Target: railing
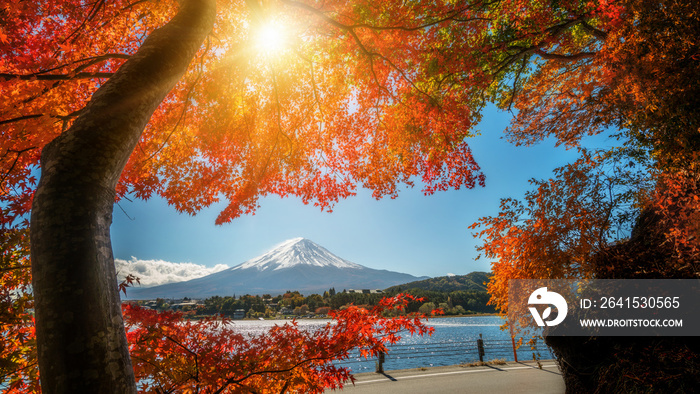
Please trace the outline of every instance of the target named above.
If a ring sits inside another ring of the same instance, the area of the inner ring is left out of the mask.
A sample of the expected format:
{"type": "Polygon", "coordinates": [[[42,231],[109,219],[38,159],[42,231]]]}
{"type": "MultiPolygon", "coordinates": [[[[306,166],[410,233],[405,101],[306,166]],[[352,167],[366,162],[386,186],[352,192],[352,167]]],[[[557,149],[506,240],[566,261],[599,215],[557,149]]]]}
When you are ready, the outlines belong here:
{"type": "MultiPolygon", "coordinates": [[[[431,342],[415,344],[396,344],[388,347],[389,352],[381,355],[375,360],[376,372],[383,372],[385,368],[392,369],[404,369],[408,365],[415,366],[422,363],[428,365],[448,365],[498,359],[503,359],[507,361],[518,361],[518,354],[523,358],[531,358],[535,354],[539,352],[547,358],[551,357],[550,350],[541,343],[535,350],[531,349],[529,345],[524,344],[516,351],[514,342],[510,339],[502,340],[493,340],[483,339],[480,333],[480,338],[476,340],[462,341],[431,342]]],[[[340,366],[368,363],[373,360],[362,360],[359,356],[334,363],[340,366]]]]}

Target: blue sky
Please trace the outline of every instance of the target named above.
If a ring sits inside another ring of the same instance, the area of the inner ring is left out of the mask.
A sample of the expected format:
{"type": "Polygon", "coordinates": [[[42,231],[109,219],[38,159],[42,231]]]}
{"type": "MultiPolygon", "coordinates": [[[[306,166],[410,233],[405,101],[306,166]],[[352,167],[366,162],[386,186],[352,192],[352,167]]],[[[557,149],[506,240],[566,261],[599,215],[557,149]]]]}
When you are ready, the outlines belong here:
{"type": "MultiPolygon", "coordinates": [[[[486,176],[486,187],[446,192],[424,197],[420,186],[404,189],[396,199],[375,200],[367,190],[360,190],[357,196],[339,202],[332,213],[322,212],[317,208],[303,205],[299,199],[274,197],[263,199],[256,215],[243,217],[222,226],[216,226],[213,222],[223,205],[210,207],[194,217],[178,213],[161,199],[122,201],[119,207],[115,206],[112,233],[114,254],[116,259],[159,260],[175,263],[193,263],[209,267],[219,264],[234,266],[259,255],[290,238],[305,237],[321,245],[342,258],[373,268],[403,272],[418,276],[440,276],[490,270],[490,262],[484,259],[474,261],[478,253],[475,248],[480,242],[467,227],[480,217],[498,214],[499,199],[505,197],[520,197],[530,188],[528,180],[532,178],[549,178],[553,169],[577,158],[577,151],[554,146],[552,140],[530,147],[516,147],[501,138],[511,115],[487,107],[481,124],[477,128],[482,134],[468,141],[473,154],[486,176]]],[[[595,137],[586,143],[602,147],[613,143],[602,137],[595,137]]]]}

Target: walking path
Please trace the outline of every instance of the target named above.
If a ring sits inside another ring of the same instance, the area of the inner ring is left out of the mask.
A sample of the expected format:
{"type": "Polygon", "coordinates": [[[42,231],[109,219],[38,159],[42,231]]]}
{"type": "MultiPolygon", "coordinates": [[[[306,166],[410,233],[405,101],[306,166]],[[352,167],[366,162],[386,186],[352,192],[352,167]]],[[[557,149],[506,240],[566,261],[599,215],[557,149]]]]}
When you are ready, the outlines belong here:
{"type": "MultiPolygon", "coordinates": [[[[356,380],[354,386],[349,381],[342,391],[354,394],[369,393],[394,394],[459,393],[482,393],[495,394],[499,393],[516,394],[560,394],[565,392],[565,385],[556,362],[549,360],[541,361],[541,370],[535,362],[510,362],[503,365],[468,367],[459,366],[437,367],[403,370],[387,371],[383,374],[375,373],[363,373],[355,375],[356,380]]],[[[332,393],[330,389],[325,393],[332,393]]]]}

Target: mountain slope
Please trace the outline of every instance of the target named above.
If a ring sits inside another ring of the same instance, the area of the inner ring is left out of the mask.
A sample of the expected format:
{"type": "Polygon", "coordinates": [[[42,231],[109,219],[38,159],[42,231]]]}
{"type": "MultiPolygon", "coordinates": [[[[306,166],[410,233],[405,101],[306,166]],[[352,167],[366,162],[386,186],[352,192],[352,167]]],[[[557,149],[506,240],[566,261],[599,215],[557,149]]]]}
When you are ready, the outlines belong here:
{"type": "Polygon", "coordinates": [[[232,268],[232,270],[243,270],[253,268],[263,271],[268,269],[277,270],[303,265],[322,267],[351,268],[359,269],[364,267],[340,258],[319,245],[307,239],[301,238],[295,238],[284,242],[272,250],[262,255],[237,266],[232,268]]]}
{"type": "Polygon", "coordinates": [[[298,290],[305,294],[320,293],[332,287],[338,289],[381,289],[398,284],[421,279],[411,275],[390,271],[372,269],[340,258],[314,242],[300,237],[283,243],[267,253],[226,270],[203,277],[187,281],[162,285],[149,288],[133,288],[126,292],[129,299],[176,298],[188,297],[193,298],[205,298],[217,295],[224,296],[251,294],[279,294],[291,290],[298,290]]]}
{"type": "Polygon", "coordinates": [[[485,272],[473,272],[466,275],[445,276],[425,279],[390,287],[386,289],[386,293],[392,293],[403,290],[407,290],[417,288],[422,290],[447,292],[463,290],[470,291],[486,291],[486,285],[492,274],[485,272]]]}

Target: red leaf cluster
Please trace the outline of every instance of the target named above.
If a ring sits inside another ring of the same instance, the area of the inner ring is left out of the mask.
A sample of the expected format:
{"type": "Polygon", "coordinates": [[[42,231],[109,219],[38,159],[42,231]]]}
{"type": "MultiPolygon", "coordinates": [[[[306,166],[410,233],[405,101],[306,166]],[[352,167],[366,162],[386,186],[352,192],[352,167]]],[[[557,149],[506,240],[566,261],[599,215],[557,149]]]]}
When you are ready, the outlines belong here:
{"type": "MultiPolygon", "coordinates": [[[[347,381],[354,381],[349,370],[332,362],[348,358],[351,351],[358,350],[363,357],[374,357],[380,352],[388,352],[387,345],[394,343],[404,335],[430,335],[434,329],[425,325],[423,314],[405,315],[391,318],[382,316],[390,311],[401,312],[410,301],[421,301],[410,295],[399,294],[395,297],[383,299],[379,305],[370,309],[353,306],[343,310],[330,312],[333,321],[310,328],[301,326],[294,321],[272,327],[269,331],[253,335],[242,335],[233,321],[222,317],[207,317],[197,320],[187,320],[179,312],[160,312],[125,303],[123,310],[132,361],[140,393],[186,392],[217,393],[298,391],[319,394],[328,388],[341,388],[347,381]]],[[[39,373],[36,363],[33,323],[30,319],[20,324],[3,326],[2,371],[2,383],[8,384],[6,393],[41,392],[38,383],[39,373]]]]}
{"type": "Polygon", "coordinates": [[[243,335],[237,331],[235,322],[219,317],[211,317],[193,321],[183,319],[181,314],[170,312],[160,313],[135,306],[125,306],[124,312],[127,323],[127,334],[138,383],[142,392],[191,392],[214,393],[299,391],[313,393],[323,392],[327,388],[340,388],[352,377],[347,369],[334,365],[333,361],[346,359],[352,350],[359,349],[363,356],[370,357],[387,350],[386,345],[398,341],[401,331],[421,335],[432,332],[432,328],[425,326],[419,315],[393,318],[381,317],[385,311],[404,308],[413,296],[401,295],[391,299],[384,299],[380,305],[369,310],[353,306],[341,311],[330,312],[334,321],[312,329],[300,327],[295,321],[275,326],[265,333],[256,335],[243,335]]]}

